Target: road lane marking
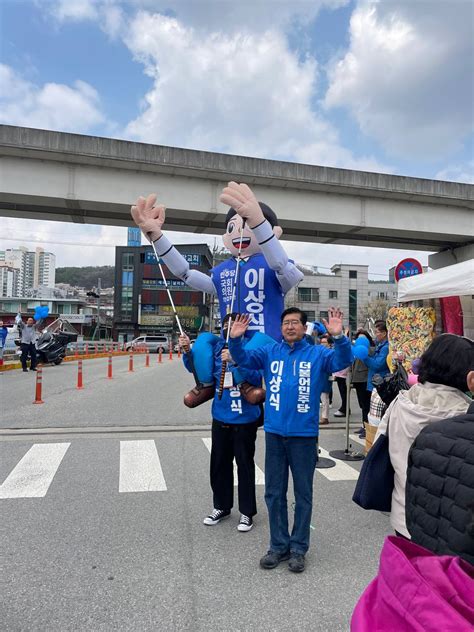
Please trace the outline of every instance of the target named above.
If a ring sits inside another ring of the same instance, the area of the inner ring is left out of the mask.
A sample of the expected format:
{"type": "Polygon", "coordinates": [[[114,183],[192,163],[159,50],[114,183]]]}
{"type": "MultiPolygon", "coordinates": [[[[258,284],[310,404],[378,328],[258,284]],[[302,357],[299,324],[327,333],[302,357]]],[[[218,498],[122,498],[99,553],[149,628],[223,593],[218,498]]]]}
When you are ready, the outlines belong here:
{"type": "Polygon", "coordinates": [[[71,443],[55,443],[53,444],[34,444],[23,457],[0,487],[0,499],[21,498],[39,498],[45,496],[64,456],[71,443]]]}
{"type": "Polygon", "coordinates": [[[334,481],[357,480],[359,476],[359,471],[349,465],[344,461],[332,458],[327,451],[320,447],[320,456],[332,459],[336,463],[335,467],[324,469],[317,469],[318,473],[324,476],[330,481],[334,481]]]}
{"type": "Polygon", "coordinates": [[[166,491],[167,487],[161,466],[160,461],[154,440],[138,440],[134,441],[120,441],[120,458],[119,493],[155,491],[166,491]]]}
{"type": "MultiPolygon", "coordinates": [[[[255,485],[265,485],[265,481],[264,472],[255,464],[255,485]]],[[[212,438],[202,438],[202,440],[206,446],[209,452],[211,452],[212,442],[212,438]]],[[[238,486],[238,479],[237,468],[236,463],[234,458],[234,486],[238,486]]]]}

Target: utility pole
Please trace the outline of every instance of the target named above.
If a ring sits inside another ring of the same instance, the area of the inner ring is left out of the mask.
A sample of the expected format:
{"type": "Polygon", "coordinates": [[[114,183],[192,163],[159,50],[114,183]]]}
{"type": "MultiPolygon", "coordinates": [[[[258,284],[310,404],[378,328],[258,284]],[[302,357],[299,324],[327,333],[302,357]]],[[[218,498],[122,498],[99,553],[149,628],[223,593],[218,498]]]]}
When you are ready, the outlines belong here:
{"type": "Polygon", "coordinates": [[[92,338],[93,341],[97,333],[100,340],[100,327],[101,323],[100,310],[100,302],[101,282],[101,278],[98,278],[97,291],[93,291],[87,292],[87,296],[89,296],[97,299],[97,313],[96,326],[92,338]]]}

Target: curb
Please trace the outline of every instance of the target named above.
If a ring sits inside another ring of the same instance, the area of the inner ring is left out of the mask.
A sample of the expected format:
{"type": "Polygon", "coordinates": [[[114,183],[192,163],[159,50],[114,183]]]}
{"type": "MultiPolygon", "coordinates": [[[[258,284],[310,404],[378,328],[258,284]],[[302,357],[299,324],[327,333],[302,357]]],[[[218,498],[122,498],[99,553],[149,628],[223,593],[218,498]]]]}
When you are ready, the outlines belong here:
{"type": "MultiPolygon", "coordinates": [[[[159,432],[164,433],[185,432],[209,432],[211,429],[211,422],[207,424],[198,424],[186,426],[166,425],[134,426],[107,426],[85,427],[72,427],[68,428],[64,427],[22,428],[6,428],[0,429],[0,437],[39,435],[45,435],[100,434],[152,433],[159,432]]],[[[326,425],[322,431],[332,430],[344,430],[345,428],[341,426],[338,427],[334,426],[329,428],[326,425]]],[[[262,428],[260,432],[264,432],[262,428]]]]}

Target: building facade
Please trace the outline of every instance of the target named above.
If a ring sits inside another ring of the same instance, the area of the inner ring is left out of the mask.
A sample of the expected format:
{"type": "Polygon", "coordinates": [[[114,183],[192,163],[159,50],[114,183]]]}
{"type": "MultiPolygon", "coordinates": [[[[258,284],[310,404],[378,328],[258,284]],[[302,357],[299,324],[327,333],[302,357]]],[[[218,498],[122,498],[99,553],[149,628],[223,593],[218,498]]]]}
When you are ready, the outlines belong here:
{"type": "MultiPolygon", "coordinates": [[[[153,250],[151,246],[122,246],[116,248],[114,311],[114,339],[129,340],[141,334],[165,334],[171,336],[177,336],[177,328],[171,304],[153,250]]],[[[208,329],[209,297],[204,293],[191,289],[181,280],[174,277],[162,262],[162,268],[168,283],[173,300],[183,328],[189,334],[194,334],[203,329],[208,329]]],[[[212,255],[207,244],[188,244],[175,246],[193,267],[208,275],[212,265],[212,255]]]]}
{"type": "Polygon", "coordinates": [[[0,262],[0,297],[12,297],[18,295],[18,280],[19,272],[17,268],[10,267],[10,266],[3,262],[0,262]]]}
{"type": "Polygon", "coordinates": [[[340,307],[344,314],[344,320],[352,332],[360,326],[365,325],[368,305],[374,297],[381,298],[382,294],[389,297],[388,301],[390,305],[395,304],[397,292],[395,283],[372,281],[368,279],[368,265],[335,264],[331,269],[331,274],[322,274],[316,271],[308,269],[303,269],[305,275],[299,285],[288,292],[285,299],[285,305],[298,307],[307,313],[309,321],[319,321],[323,318],[327,318],[329,307],[333,306],[340,307]]]}
{"type": "Polygon", "coordinates": [[[13,290],[13,296],[24,296],[28,290],[36,289],[43,286],[45,287],[54,288],[55,282],[55,277],[56,259],[54,254],[49,252],[45,252],[43,248],[38,247],[35,251],[30,251],[24,246],[14,249],[7,249],[0,252],[0,263],[17,270],[17,277],[15,286],[13,290]]]}

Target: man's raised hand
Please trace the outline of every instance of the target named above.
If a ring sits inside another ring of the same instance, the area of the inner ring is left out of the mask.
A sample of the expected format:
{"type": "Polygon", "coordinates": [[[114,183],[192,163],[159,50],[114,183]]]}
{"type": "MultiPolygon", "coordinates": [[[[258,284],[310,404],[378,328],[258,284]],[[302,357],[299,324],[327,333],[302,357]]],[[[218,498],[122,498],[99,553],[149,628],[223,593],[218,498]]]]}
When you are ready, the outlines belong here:
{"type": "Polygon", "coordinates": [[[162,234],[161,228],[165,220],[165,206],[161,204],[155,206],[157,197],[156,194],[150,194],[146,199],[141,196],[137,199],[136,204],[131,207],[131,214],[135,222],[149,241],[152,242],[156,241],[162,234]]]}
{"type": "Polygon", "coordinates": [[[328,311],[328,320],[322,318],[322,321],[328,333],[332,336],[336,336],[340,335],[343,331],[343,326],[342,322],[343,312],[338,308],[331,307],[328,311]]]}
{"type": "Polygon", "coordinates": [[[219,200],[224,204],[228,205],[233,208],[242,218],[246,220],[250,228],[252,228],[262,223],[265,218],[258,202],[255,196],[249,187],[245,184],[231,181],[223,190],[219,200]]]}
{"type": "Polygon", "coordinates": [[[190,338],[185,334],[181,334],[178,339],[180,347],[187,353],[190,351],[190,338]]]}
{"type": "Polygon", "coordinates": [[[241,314],[243,315],[237,315],[236,319],[233,321],[232,326],[230,332],[230,338],[236,338],[242,336],[246,331],[249,325],[250,321],[250,317],[247,315],[241,314]]]}

